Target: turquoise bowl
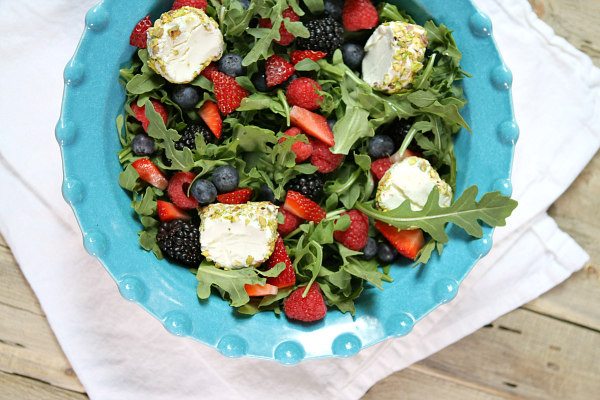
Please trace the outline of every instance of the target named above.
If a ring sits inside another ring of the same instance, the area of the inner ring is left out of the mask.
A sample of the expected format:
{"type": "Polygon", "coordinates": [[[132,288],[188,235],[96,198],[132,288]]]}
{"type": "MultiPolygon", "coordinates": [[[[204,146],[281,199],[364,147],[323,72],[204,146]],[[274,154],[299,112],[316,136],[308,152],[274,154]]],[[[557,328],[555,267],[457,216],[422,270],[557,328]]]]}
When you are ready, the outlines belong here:
{"type": "MultiPolygon", "coordinates": [[[[89,253],[98,258],[116,282],[123,297],[137,303],[162,322],[167,330],[175,335],[191,337],[230,357],[253,356],[292,365],[306,359],[351,356],[366,347],[390,338],[409,334],[415,323],[441,304],[451,301],[456,295],[461,282],[473,267],[492,247],[492,228],[485,228],[483,238],[473,240],[454,227],[448,227],[450,241],[442,256],[434,256],[426,267],[414,268],[404,265],[392,267],[393,283],[386,284],[384,292],[368,286],[357,303],[356,317],[331,310],[321,322],[309,325],[294,323],[270,313],[262,313],[252,317],[238,316],[218,295],[201,302],[196,295],[196,278],[188,270],[156,259],[153,254],[140,250],[137,239],[140,225],[133,216],[128,194],[118,186],[119,163],[116,155],[120,147],[114,120],[122,109],[126,95],[118,81],[118,70],[129,62],[135,50],[127,41],[134,25],[146,14],[156,17],[169,8],[172,0],[104,0],[88,12],[85,19],[85,30],[75,54],[64,70],[65,88],[61,116],[56,128],[56,137],[62,150],[64,173],[63,196],[73,209],[83,233],[83,244],[89,253]]],[[[407,11],[419,22],[432,19],[453,29],[458,44],[464,55],[463,68],[474,76],[464,81],[464,90],[469,102],[463,113],[474,133],[460,132],[456,141],[458,168],[457,192],[461,193],[468,186],[477,184],[481,191],[500,191],[507,195],[511,193],[510,174],[514,148],[519,131],[514,119],[510,92],[512,76],[500,57],[492,36],[491,21],[468,0],[397,1],[392,1],[407,11]]]]}

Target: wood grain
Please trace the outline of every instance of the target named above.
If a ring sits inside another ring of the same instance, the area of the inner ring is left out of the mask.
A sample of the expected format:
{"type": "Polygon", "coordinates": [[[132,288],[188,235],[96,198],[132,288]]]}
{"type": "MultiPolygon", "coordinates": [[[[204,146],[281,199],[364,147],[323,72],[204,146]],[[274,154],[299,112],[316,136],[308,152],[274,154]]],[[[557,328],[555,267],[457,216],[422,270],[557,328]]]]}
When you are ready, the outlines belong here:
{"type": "Polygon", "coordinates": [[[0,372],[0,400],[82,400],[88,398],[83,394],[66,390],[26,377],[0,372]]]}

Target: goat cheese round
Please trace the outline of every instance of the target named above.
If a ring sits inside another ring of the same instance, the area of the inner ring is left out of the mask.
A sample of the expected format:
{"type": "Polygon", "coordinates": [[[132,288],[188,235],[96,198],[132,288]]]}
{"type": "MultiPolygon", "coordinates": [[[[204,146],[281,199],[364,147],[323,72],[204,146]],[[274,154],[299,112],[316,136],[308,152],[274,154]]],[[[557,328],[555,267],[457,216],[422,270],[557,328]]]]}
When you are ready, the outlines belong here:
{"type": "Polygon", "coordinates": [[[433,188],[437,187],[439,194],[439,207],[450,207],[452,196],[452,189],[445,181],[441,179],[438,173],[431,165],[428,160],[418,157],[413,156],[396,163],[387,171],[379,183],[376,196],[376,203],[379,208],[385,211],[393,210],[401,205],[404,201],[409,200],[412,211],[420,211],[424,206],[433,188]]]}
{"type": "Polygon", "coordinates": [[[417,72],[423,68],[423,62],[428,41],[426,30],[421,26],[398,21],[382,23],[373,33],[364,46],[365,54],[362,64],[363,79],[371,86],[376,89],[390,94],[398,92],[412,83],[417,72]]]}
{"type": "Polygon", "coordinates": [[[267,260],[272,254],[278,234],[277,229],[277,223],[278,207],[269,202],[250,202],[245,204],[224,204],[218,203],[209,205],[200,210],[200,241],[202,254],[209,261],[214,262],[217,267],[233,269],[258,266],[267,260]]]}
{"type": "Polygon", "coordinates": [[[203,11],[199,9],[187,6],[164,13],[147,32],[149,57],[148,64],[153,70],[170,82],[178,84],[191,82],[207,66],[221,57],[225,47],[223,36],[216,22],[203,11]]]}

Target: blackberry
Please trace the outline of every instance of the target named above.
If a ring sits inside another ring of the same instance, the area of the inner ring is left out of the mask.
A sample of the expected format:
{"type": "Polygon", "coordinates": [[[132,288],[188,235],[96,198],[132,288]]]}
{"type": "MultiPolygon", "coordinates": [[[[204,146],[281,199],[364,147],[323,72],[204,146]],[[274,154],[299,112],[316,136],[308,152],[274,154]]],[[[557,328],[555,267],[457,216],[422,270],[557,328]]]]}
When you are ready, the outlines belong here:
{"type": "Polygon", "coordinates": [[[318,202],[323,194],[323,181],[321,177],[317,174],[313,174],[311,175],[301,175],[291,180],[287,185],[287,190],[290,190],[298,192],[311,199],[318,202]]]}
{"type": "Polygon", "coordinates": [[[214,139],[214,136],[210,130],[203,124],[190,123],[185,129],[181,134],[180,132],[181,138],[174,143],[176,150],[181,150],[185,147],[192,149],[196,147],[195,143],[195,139],[196,135],[200,134],[203,136],[205,143],[213,143],[214,139]]]}
{"type": "Polygon", "coordinates": [[[176,263],[191,266],[198,266],[202,259],[200,245],[200,235],[198,225],[186,220],[175,220],[168,222],[164,222],[160,224],[156,238],[159,247],[166,258],[176,263]]]}
{"type": "Polygon", "coordinates": [[[298,48],[307,50],[322,51],[331,54],[340,47],[343,41],[343,26],[328,15],[327,17],[312,20],[304,23],[310,34],[310,38],[297,38],[296,40],[298,48]]]}

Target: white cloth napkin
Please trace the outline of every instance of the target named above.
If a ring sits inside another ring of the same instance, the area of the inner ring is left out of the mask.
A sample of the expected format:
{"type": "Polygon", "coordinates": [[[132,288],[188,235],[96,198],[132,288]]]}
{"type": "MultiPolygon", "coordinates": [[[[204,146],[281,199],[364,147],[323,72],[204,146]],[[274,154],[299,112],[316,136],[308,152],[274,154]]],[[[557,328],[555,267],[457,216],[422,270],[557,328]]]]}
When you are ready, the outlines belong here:
{"type": "Polygon", "coordinates": [[[169,335],[160,323],[136,305],[121,299],[116,286],[97,261],[83,251],[81,236],[71,212],[61,197],[60,155],[52,131],[58,117],[62,87],[62,69],[71,56],[83,27],[83,16],[94,1],[3,0],[0,5],[3,22],[0,26],[0,88],[0,120],[4,121],[0,137],[0,229],[37,296],[60,343],[91,399],[241,399],[356,399],[380,379],[434,353],[560,283],[587,261],[587,254],[546,215],[545,210],[566,189],[597,150],[600,143],[600,71],[584,56],[535,17],[526,0],[480,0],[476,1],[492,18],[496,37],[506,61],[514,73],[514,95],[517,120],[522,128],[513,173],[514,194],[521,204],[507,227],[496,232],[494,249],[465,280],[456,299],[423,319],[410,335],[371,347],[353,358],[309,361],[290,368],[265,360],[224,358],[212,349],[194,341],[169,335]]]}

